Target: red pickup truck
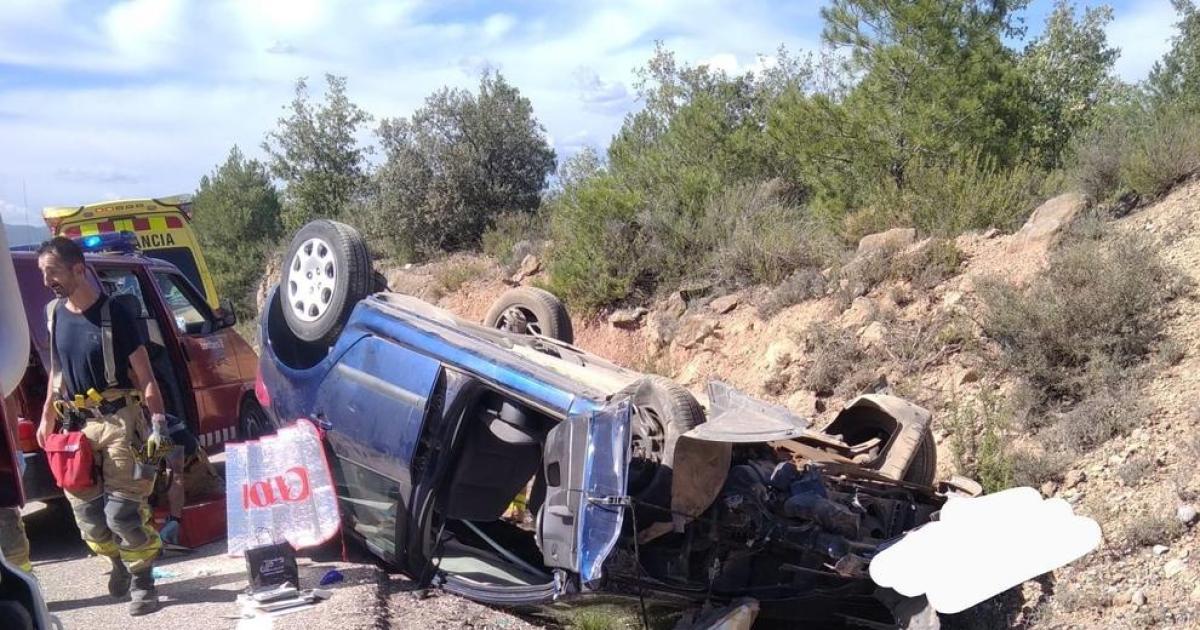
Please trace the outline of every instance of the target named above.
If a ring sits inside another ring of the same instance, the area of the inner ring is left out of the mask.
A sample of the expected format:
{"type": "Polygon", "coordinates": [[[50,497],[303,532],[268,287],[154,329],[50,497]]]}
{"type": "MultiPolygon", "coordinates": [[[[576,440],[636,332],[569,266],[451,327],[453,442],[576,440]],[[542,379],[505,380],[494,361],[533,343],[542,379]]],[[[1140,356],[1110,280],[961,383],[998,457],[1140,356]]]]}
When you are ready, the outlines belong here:
{"type": "MultiPolygon", "coordinates": [[[[214,313],[202,295],[175,266],[127,248],[114,253],[85,253],[89,278],[99,290],[125,306],[139,324],[168,413],[184,418],[202,446],[211,452],[222,448],[225,441],[255,438],[275,428],[256,400],[254,390],[258,359],[252,347],[232,328],[237,318],[232,312],[214,313]]],[[[30,436],[40,418],[46,394],[49,341],[44,305],[55,297],[44,285],[34,252],[16,247],[11,253],[30,332],[31,348],[28,367],[16,394],[26,436],[30,436]]],[[[50,474],[43,454],[32,439],[21,439],[27,469],[23,483],[27,500],[41,500],[62,495],[50,474]]],[[[84,239],[84,250],[111,249],[112,241],[90,242],[84,239]]]]}

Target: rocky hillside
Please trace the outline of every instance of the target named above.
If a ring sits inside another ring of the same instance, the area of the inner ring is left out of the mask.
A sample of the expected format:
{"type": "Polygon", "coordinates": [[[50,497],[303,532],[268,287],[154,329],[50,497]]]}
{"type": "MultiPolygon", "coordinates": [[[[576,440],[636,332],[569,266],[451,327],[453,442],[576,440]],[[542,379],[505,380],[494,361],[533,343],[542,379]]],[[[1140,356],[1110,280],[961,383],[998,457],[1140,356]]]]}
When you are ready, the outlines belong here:
{"type": "MultiPolygon", "coordinates": [[[[699,286],[671,294],[657,303],[575,318],[577,345],[636,369],[666,375],[692,388],[702,401],[706,380],[718,378],[811,417],[818,426],[830,421],[842,402],[859,393],[877,390],[903,396],[934,410],[941,475],[979,467],[987,455],[975,437],[992,429],[978,424],[991,405],[1020,397],[1020,380],[997,343],[983,333],[986,306],[979,287],[994,283],[1025,287],[1046,271],[1056,247],[1077,236],[1066,228],[1089,213],[1081,196],[1067,195],[1049,201],[1015,234],[975,233],[949,241],[919,240],[910,229],[866,236],[845,266],[786,286],[722,294],[712,287],[699,286]]],[[[1050,577],[1026,584],[990,607],[995,614],[968,622],[1033,627],[1196,627],[1200,622],[1200,558],[1197,553],[1195,501],[1199,500],[1200,416],[1200,304],[1191,291],[1163,307],[1164,330],[1134,384],[1136,408],[1107,409],[1108,414],[1129,417],[1115,436],[1034,479],[1045,496],[1061,496],[1101,523],[1106,539],[1101,549],[1050,577]]],[[[484,257],[458,256],[428,265],[386,270],[391,289],[421,296],[466,317],[480,319],[492,301],[509,286],[543,280],[540,261],[528,256],[518,270],[506,270],[484,257]]],[[[1106,220],[1105,229],[1148,239],[1161,257],[1194,283],[1200,281],[1200,182],[1192,182],[1127,217],[1106,220]]],[[[1007,453],[1040,448],[1019,422],[1000,427],[1007,453]]]]}

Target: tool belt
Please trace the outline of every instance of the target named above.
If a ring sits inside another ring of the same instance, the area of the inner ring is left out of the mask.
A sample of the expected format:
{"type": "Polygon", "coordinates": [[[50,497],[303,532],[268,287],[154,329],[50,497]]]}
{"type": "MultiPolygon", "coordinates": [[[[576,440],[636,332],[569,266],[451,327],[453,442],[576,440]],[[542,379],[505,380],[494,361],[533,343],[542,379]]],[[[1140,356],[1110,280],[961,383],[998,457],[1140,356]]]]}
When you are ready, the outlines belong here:
{"type": "Polygon", "coordinates": [[[102,393],[90,388],[86,395],[75,395],[73,399],[61,399],[54,402],[54,408],[59,415],[66,431],[81,429],[88,421],[98,420],[106,416],[114,414],[130,405],[141,405],[141,393],[136,390],[107,390],[102,393]]]}

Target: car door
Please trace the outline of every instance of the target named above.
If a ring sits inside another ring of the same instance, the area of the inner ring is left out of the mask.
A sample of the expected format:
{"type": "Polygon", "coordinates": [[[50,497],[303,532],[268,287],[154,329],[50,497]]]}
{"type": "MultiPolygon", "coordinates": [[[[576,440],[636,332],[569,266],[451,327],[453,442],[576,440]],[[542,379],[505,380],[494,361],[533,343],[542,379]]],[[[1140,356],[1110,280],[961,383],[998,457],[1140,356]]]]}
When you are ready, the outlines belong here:
{"type": "Polygon", "coordinates": [[[167,320],[161,324],[170,328],[185,361],[198,415],[197,437],[202,446],[210,447],[236,438],[237,417],[246,382],[239,367],[236,342],[230,337],[237,334],[231,327],[221,327],[205,301],[187,279],[178,272],[156,269],[151,272],[158,290],[158,296],[167,320]]]}
{"type": "Polygon", "coordinates": [[[541,528],[543,557],[547,566],[565,569],[578,574],[585,585],[599,580],[603,563],[617,542],[628,503],[626,493],[630,446],[630,405],[622,400],[598,409],[573,411],[567,419],[549,432],[544,451],[544,461],[547,489],[541,528]]]}
{"type": "Polygon", "coordinates": [[[408,501],[412,493],[412,461],[423,430],[429,401],[441,371],[441,364],[435,360],[382,337],[366,336],[347,349],[320,385],[312,413],[327,431],[327,439],[336,458],[335,464],[343,510],[350,517],[350,524],[374,553],[394,561],[402,550],[396,545],[409,516],[408,501]]]}

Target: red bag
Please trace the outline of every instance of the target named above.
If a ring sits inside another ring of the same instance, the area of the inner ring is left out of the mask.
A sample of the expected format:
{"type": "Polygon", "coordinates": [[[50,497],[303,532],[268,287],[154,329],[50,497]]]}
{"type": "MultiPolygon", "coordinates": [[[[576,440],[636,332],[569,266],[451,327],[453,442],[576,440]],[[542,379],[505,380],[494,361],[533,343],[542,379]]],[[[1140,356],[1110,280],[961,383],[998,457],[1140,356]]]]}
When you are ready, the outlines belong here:
{"type": "Polygon", "coordinates": [[[93,466],[94,460],[91,444],[81,430],[65,433],[54,433],[47,437],[45,448],[49,466],[57,485],[64,490],[84,489],[95,485],[93,466]]]}

